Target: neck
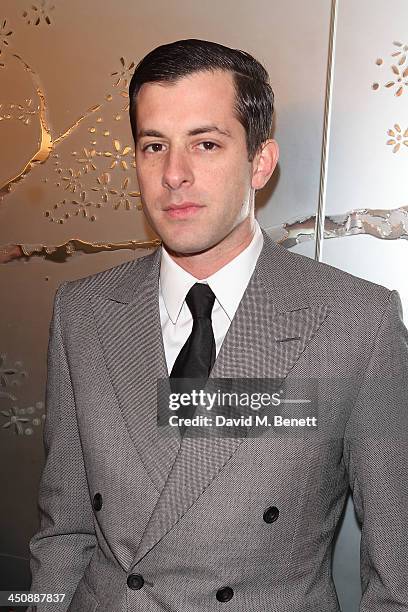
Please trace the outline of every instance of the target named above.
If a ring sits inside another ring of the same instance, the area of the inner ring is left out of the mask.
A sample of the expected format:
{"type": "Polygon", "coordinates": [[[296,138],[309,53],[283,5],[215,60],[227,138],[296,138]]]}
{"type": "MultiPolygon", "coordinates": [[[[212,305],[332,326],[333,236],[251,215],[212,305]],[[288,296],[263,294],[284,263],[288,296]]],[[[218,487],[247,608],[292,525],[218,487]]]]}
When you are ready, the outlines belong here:
{"type": "Polygon", "coordinates": [[[255,223],[254,218],[248,218],[237,228],[238,232],[234,231],[217,244],[202,252],[189,254],[176,253],[166,248],[169,254],[176,263],[198,280],[204,279],[210,276],[222,268],[240,254],[244,249],[248,247],[252,240],[255,232],[255,223]]]}

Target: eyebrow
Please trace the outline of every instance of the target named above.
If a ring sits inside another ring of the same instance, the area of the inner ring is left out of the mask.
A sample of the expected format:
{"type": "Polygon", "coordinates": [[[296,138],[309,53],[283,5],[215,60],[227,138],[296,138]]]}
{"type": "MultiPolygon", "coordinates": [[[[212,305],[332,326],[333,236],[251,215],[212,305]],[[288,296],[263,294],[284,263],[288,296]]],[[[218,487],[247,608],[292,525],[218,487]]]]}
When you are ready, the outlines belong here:
{"type": "MultiPolygon", "coordinates": [[[[193,136],[208,133],[212,133],[214,132],[231,138],[231,134],[228,130],[224,130],[215,125],[206,125],[195,128],[191,130],[186,134],[189,136],[193,136]]],[[[165,135],[160,132],[156,130],[150,129],[141,129],[138,133],[138,138],[147,137],[161,138],[165,138],[165,135]]]]}
{"type": "Polygon", "coordinates": [[[231,137],[231,133],[227,130],[223,130],[217,126],[215,125],[204,125],[206,126],[199,127],[189,131],[188,134],[189,136],[193,136],[205,133],[209,133],[214,132],[224,135],[228,137],[231,137]]]}

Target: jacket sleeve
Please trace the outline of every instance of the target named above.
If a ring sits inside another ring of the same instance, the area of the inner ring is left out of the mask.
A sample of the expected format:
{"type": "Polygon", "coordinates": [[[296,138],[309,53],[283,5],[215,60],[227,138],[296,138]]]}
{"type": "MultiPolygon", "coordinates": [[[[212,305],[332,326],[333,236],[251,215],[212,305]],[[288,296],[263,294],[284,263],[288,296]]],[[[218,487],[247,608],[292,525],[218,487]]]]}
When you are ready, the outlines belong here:
{"type": "Polygon", "coordinates": [[[39,496],[40,528],[30,541],[32,582],[31,591],[35,593],[65,593],[65,598],[62,604],[50,603],[40,603],[30,609],[40,612],[62,612],[68,609],[71,599],[91,557],[96,543],[93,521],[93,517],[76,417],[75,400],[61,329],[60,301],[67,283],[63,283],[58,289],[55,298],[53,315],[51,323],[48,350],[48,366],[46,396],[46,416],[44,432],[44,441],[46,460],[40,483],[39,496]]]}
{"type": "Polygon", "coordinates": [[[344,458],[353,494],[354,506],[362,527],[360,554],[362,595],[359,612],[397,612],[408,611],[408,332],[403,323],[401,303],[397,291],[391,291],[371,351],[371,355],[352,411],[345,431],[344,458]]]}

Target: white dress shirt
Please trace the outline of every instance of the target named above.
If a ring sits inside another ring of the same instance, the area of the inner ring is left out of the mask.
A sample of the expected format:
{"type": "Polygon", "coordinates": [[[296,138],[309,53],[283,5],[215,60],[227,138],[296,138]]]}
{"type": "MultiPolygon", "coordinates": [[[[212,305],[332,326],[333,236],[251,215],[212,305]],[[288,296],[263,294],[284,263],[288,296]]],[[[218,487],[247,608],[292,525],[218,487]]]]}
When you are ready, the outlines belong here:
{"type": "Polygon", "coordinates": [[[193,320],[191,313],[185,301],[186,296],[191,287],[198,282],[208,284],[215,295],[215,300],[212,312],[212,322],[216,346],[216,356],[218,354],[226,334],[254,270],[263,245],[263,236],[258,223],[255,219],[255,232],[251,243],[231,261],[206,279],[197,279],[178,265],[171,257],[162,245],[159,285],[159,299],[160,315],[166,361],[169,375],[178,354],[188,338],[192,330],[193,320]]]}

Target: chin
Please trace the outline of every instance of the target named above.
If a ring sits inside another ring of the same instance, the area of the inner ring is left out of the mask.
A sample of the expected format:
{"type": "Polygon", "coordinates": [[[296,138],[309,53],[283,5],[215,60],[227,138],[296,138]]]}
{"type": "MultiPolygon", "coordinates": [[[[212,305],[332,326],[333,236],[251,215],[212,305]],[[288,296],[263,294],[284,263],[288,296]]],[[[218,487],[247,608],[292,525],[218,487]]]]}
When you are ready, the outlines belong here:
{"type": "Polygon", "coordinates": [[[202,241],[198,242],[197,240],[176,240],[172,239],[168,240],[163,236],[163,241],[167,249],[181,255],[187,255],[199,253],[209,249],[214,245],[208,241],[202,241]]]}

